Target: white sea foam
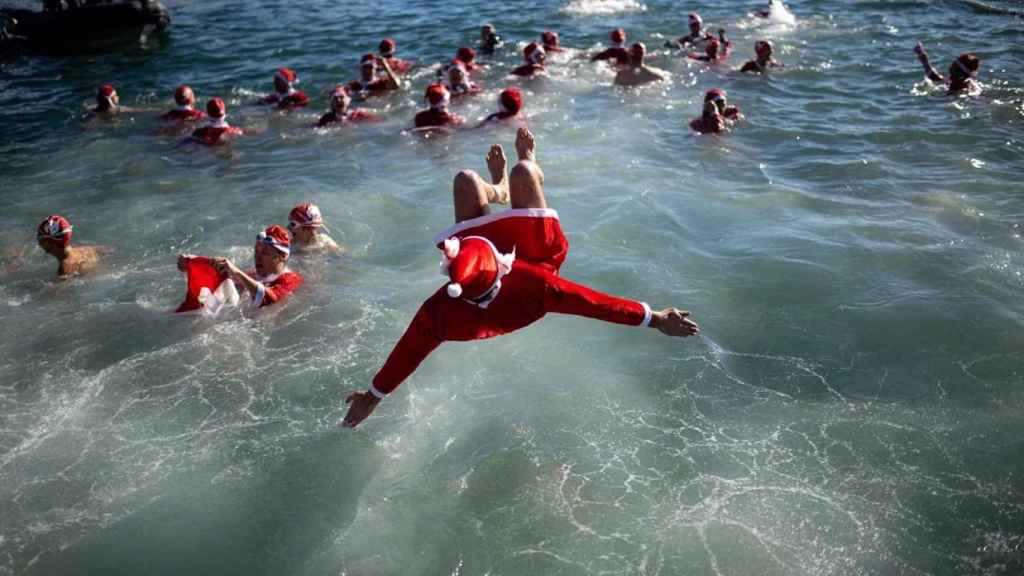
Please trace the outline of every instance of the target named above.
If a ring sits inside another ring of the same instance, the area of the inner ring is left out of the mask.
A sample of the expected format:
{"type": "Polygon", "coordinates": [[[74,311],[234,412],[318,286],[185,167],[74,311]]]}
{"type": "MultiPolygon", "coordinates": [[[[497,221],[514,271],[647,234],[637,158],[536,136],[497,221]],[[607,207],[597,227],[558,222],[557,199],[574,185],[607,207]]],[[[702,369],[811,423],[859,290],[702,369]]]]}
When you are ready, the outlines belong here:
{"type": "Polygon", "coordinates": [[[562,9],[563,12],[576,14],[589,15],[599,15],[614,14],[624,12],[642,12],[647,10],[647,6],[634,0],[573,0],[562,9]]]}

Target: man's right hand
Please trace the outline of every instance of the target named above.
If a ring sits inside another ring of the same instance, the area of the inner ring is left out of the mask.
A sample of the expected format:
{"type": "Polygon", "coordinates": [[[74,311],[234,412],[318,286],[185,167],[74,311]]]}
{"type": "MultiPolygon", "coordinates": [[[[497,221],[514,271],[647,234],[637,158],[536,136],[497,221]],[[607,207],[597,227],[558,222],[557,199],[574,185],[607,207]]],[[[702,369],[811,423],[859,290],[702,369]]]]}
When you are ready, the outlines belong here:
{"type": "Polygon", "coordinates": [[[352,392],[346,399],[346,404],[350,405],[347,413],[340,426],[354,428],[372,413],[381,400],[367,391],[352,392]]]}
{"type": "Polygon", "coordinates": [[[927,55],[923,46],[922,42],[918,41],[914,48],[914,52],[920,57],[926,57],[927,55]]]}
{"type": "Polygon", "coordinates": [[[695,335],[699,333],[699,328],[697,324],[689,319],[690,312],[673,308],[668,308],[652,313],[651,326],[657,329],[668,336],[683,337],[695,335]]]}

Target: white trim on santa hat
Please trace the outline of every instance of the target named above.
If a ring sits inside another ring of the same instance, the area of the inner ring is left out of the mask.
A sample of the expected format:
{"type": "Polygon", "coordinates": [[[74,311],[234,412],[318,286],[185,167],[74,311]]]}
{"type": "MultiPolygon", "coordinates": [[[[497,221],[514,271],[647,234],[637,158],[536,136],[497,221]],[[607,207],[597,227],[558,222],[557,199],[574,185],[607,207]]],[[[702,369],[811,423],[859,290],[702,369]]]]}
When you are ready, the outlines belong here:
{"type": "Polygon", "coordinates": [[[433,242],[436,245],[441,244],[444,240],[456,235],[464,230],[487,224],[507,218],[523,217],[534,218],[548,218],[559,219],[557,211],[549,208],[514,208],[500,212],[488,214],[475,218],[462,221],[444,230],[435,236],[433,242]]]}

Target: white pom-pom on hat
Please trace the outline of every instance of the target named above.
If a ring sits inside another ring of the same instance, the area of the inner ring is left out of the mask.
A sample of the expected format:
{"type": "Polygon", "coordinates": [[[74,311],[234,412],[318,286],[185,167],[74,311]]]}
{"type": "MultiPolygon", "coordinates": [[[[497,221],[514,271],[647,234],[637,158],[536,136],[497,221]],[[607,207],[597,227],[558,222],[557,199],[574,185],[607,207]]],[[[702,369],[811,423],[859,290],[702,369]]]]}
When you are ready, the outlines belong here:
{"type": "Polygon", "coordinates": [[[446,257],[450,260],[455,258],[459,254],[461,243],[459,237],[452,237],[444,240],[443,250],[446,257]]]}
{"type": "Polygon", "coordinates": [[[461,284],[457,283],[449,283],[446,290],[449,297],[454,298],[460,298],[463,292],[461,284]]]}

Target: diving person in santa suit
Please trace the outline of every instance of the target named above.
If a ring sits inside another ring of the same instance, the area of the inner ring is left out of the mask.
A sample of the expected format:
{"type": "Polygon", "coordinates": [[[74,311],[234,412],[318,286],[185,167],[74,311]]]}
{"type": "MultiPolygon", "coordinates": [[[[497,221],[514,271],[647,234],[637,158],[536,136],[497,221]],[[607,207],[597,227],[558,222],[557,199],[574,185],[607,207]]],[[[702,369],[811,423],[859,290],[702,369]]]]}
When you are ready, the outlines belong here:
{"type": "Polygon", "coordinates": [[[443,252],[442,273],[450,280],[425,301],[367,390],[349,393],[345,402],[350,405],[341,425],[353,428],[370,415],[382,399],[395,390],[433,350],[446,341],[470,341],[502,335],[526,327],[551,312],[579,315],[614,323],[655,328],[667,335],[681,337],[698,334],[698,325],[688,318],[690,312],[669,308],[655,312],[645,303],[605,294],[561,277],[558,273],[569,248],[555,211],[547,206],[543,190],[544,174],[536,161],[534,136],[524,127],[518,131],[516,145],[519,161],[506,177],[506,159],[501,146],[493,145],[486,159],[492,182],[488,183],[473,171],[463,170],[456,175],[453,183],[455,224],[435,237],[435,243],[443,252]],[[491,214],[490,204],[511,202],[511,209],[491,214]]]}

